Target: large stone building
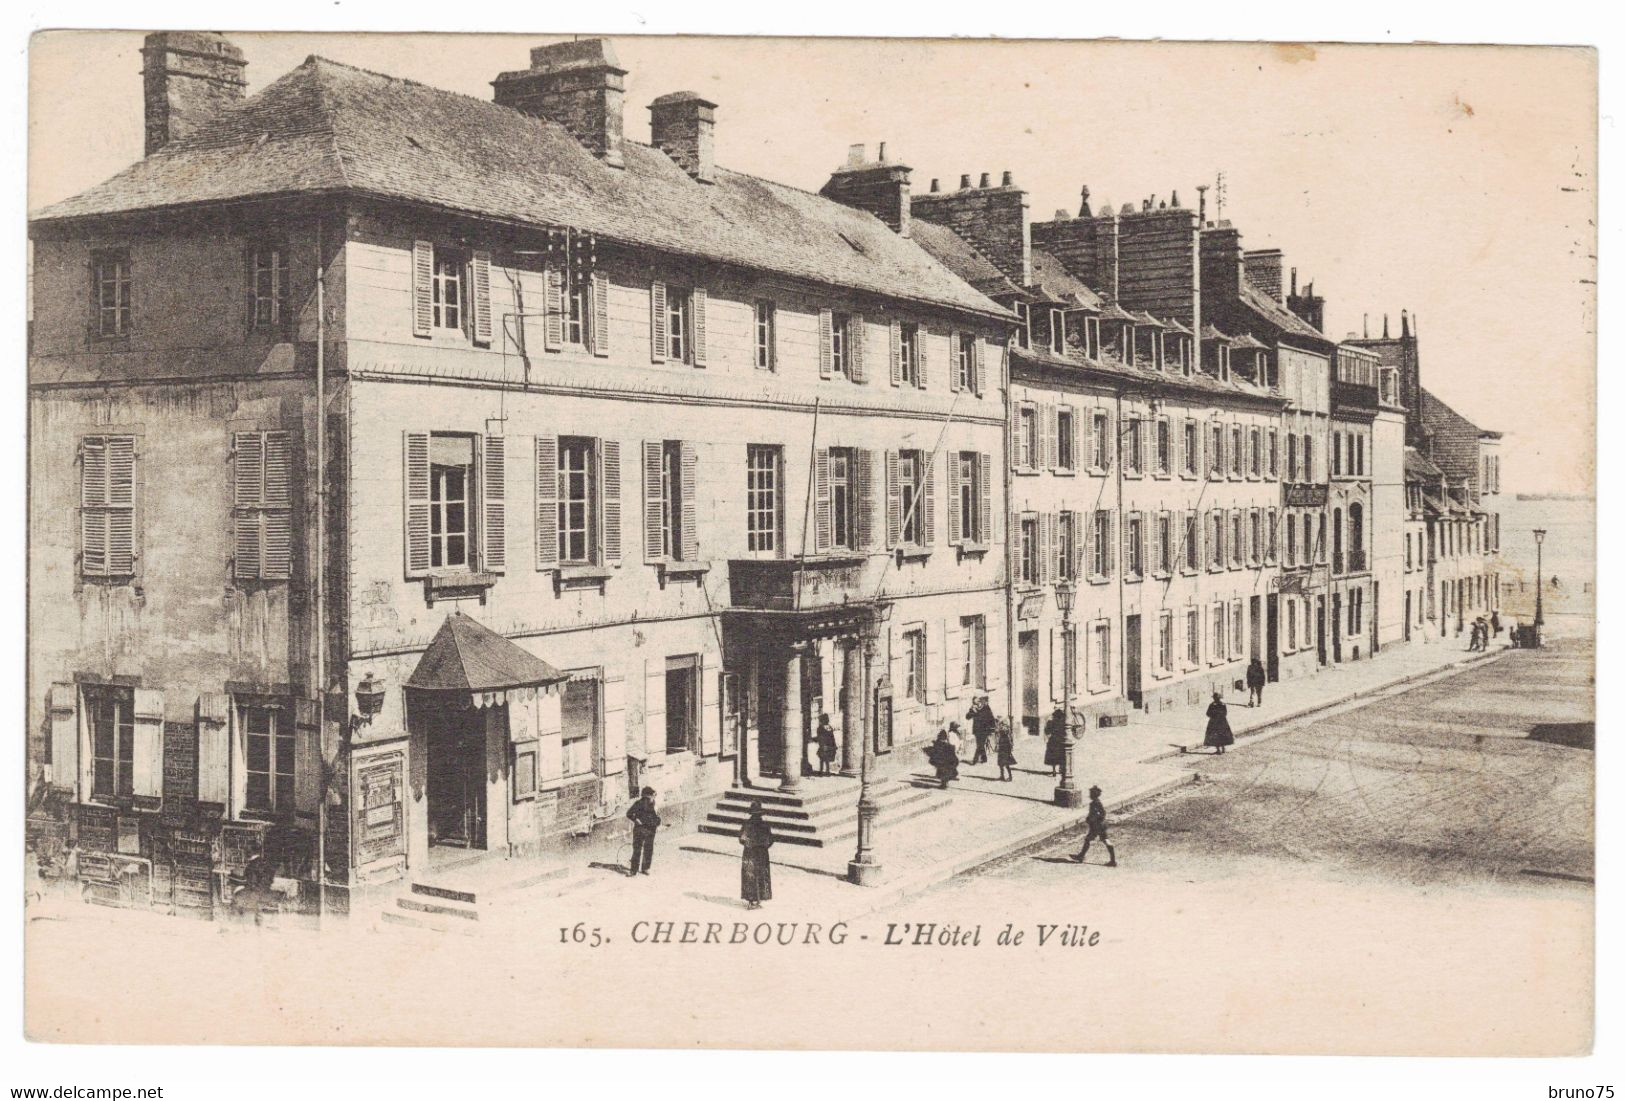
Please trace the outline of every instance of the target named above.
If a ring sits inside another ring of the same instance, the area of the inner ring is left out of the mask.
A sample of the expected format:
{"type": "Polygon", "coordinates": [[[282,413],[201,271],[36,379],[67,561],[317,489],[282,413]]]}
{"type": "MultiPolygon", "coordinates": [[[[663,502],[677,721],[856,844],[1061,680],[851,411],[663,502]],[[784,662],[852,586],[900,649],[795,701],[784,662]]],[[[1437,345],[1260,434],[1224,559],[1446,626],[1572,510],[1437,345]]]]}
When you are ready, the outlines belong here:
{"type": "Polygon", "coordinates": [[[806,736],[822,711],[840,730],[844,771],[857,770],[867,724],[879,753],[926,734],[974,693],[1002,693],[1004,343],[1012,317],[910,239],[906,168],[848,166],[820,196],[726,170],[713,161],[714,104],[685,92],[652,103],[653,146],[622,135],[624,72],[602,39],[538,48],[528,68],[496,76],[492,103],[314,58],[244,99],[241,54],[218,35],[168,34],[146,40],[147,156],[120,175],[33,216],[36,308],[30,375],[30,771],[81,852],[108,853],[129,878],[199,906],[261,846],[290,879],[325,882],[331,906],[355,887],[422,870],[438,849],[520,852],[618,815],[642,784],[699,805],[747,776],[801,786],[806,736]],[[899,219],[853,208],[864,188],[901,196],[899,219]],[[868,706],[889,685],[889,722],[868,706]]]}

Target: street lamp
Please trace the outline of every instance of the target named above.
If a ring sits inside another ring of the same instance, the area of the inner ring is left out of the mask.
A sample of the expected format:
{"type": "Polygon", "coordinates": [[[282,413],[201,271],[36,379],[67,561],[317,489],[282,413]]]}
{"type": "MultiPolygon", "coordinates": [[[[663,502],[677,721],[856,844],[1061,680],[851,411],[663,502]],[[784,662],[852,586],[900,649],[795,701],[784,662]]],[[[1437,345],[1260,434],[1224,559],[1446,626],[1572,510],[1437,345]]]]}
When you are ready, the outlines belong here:
{"type": "Polygon", "coordinates": [[[882,868],[873,855],[874,822],[879,810],[873,792],[874,754],[879,732],[880,715],[872,675],[873,663],[879,640],[885,631],[891,610],[890,601],[877,600],[872,607],[870,622],[863,641],[864,659],[863,674],[865,715],[863,723],[864,741],[860,758],[860,795],[857,810],[858,824],[856,853],[848,866],[848,880],[857,885],[872,885],[878,882],[882,868]]]}
{"type": "Polygon", "coordinates": [[[1535,642],[1538,647],[1540,642],[1539,629],[1543,624],[1543,564],[1542,545],[1546,533],[1546,529],[1532,529],[1537,548],[1537,574],[1536,607],[1534,623],[1535,629],[1535,642]]]}
{"type": "Polygon", "coordinates": [[[1074,740],[1072,734],[1072,708],[1074,668],[1076,657],[1076,644],[1067,645],[1072,638],[1071,617],[1076,592],[1071,582],[1064,580],[1055,585],[1056,601],[1062,616],[1062,645],[1068,649],[1063,662],[1063,702],[1064,734],[1061,779],[1054,793],[1054,803],[1061,807],[1077,807],[1082,805],[1082,794],[1074,780],[1074,740]]]}

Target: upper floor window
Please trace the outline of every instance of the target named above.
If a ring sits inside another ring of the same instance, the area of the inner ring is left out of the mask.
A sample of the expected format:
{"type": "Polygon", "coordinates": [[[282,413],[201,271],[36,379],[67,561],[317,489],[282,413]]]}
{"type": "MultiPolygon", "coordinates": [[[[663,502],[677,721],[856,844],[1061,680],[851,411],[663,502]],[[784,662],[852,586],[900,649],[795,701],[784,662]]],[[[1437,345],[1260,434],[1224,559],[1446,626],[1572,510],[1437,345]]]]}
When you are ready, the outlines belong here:
{"type": "Polygon", "coordinates": [[[666,295],[668,347],[668,358],[688,363],[692,349],[692,298],[689,290],[667,286],[666,295]]]}
{"type": "Polygon", "coordinates": [[[430,566],[435,569],[471,569],[471,542],[473,537],[472,502],[474,471],[473,440],[472,436],[434,434],[430,439],[430,566]]]}
{"type": "MultiPolygon", "coordinates": [[[[501,436],[407,431],[405,435],[405,539],[406,577],[431,577],[437,574],[474,571],[501,572],[505,566],[505,439],[501,436]]],[[[271,495],[273,450],[267,448],[265,524],[286,522],[287,508],[272,508],[269,503],[280,495],[271,495]]],[[[270,540],[265,541],[265,576],[286,576],[286,565],[273,559],[270,540]]],[[[239,554],[247,553],[247,545],[239,546],[239,554]]]]}
{"type": "Polygon", "coordinates": [[[1315,480],[1314,467],[1313,440],[1310,434],[1304,433],[1302,443],[1303,477],[1304,482],[1311,482],[1315,480]]]}
{"type": "Polygon", "coordinates": [[[117,337],[127,335],[131,327],[131,267],[128,249],[109,249],[92,252],[92,299],[95,312],[94,332],[100,337],[117,337]]]}
{"type": "Polygon", "coordinates": [[[1074,452],[1074,445],[1076,436],[1075,415],[1070,407],[1061,407],[1056,414],[1056,466],[1058,470],[1071,471],[1075,469],[1076,459],[1074,452]]]}
{"type": "Polygon", "coordinates": [[[1188,476],[1195,477],[1198,471],[1200,448],[1200,441],[1198,425],[1194,419],[1188,419],[1184,422],[1183,441],[1183,472],[1188,476]]]}
{"type": "Polygon", "coordinates": [[[1041,450],[1038,411],[1034,406],[1023,406],[1018,410],[1017,463],[1019,469],[1030,471],[1037,470],[1040,464],[1041,450]]]}
{"type": "Polygon", "coordinates": [[[1077,512],[1063,510],[1058,514],[1056,533],[1056,568],[1055,577],[1059,580],[1073,580],[1074,566],[1077,560],[1076,550],[1077,526],[1077,512]]]}
{"type": "Polygon", "coordinates": [[[563,338],[566,344],[585,348],[590,343],[592,310],[590,273],[578,266],[572,266],[567,275],[567,284],[562,305],[563,338]]]}
{"type": "Polygon", "coordinates": [[[835,374],[848,378],[852,378],[852,322],[849,315],[838,313],[832,315],[832,323],[830,335],[830,343],[832,367],[835,374]]]}
{"type": "Polygon", "coordinates": [[[1299,482],[1299,457],[1298,453],[1299,437],[1295,434],[1289,433],[1287,437],[1287,464],[1288,480],[1292,482],[1299,482]]]}
{"type": "Polygon", "coordinates": [[[1155,460],[1154,473],[1165,476],[1171,473],[1173,462],[1173,447],[1170,421],[1163,419],[1158,419],[1155,428],[1155,460]]]}
{"type": "Polygon", "coordinates": [[[906,450],[897,453],[895,463],[900,543],[916,546],[925,546],[929,544],[927,536],[929,503],[926,499],[927,486],[926,475],[926,453],[916,450],[906,450]]]}
{"type": "Polygon", "coordinates": [[[774,352],[775,307],[773,302],[765,300],[756,300],[754,310],[754,363],[758,369],[773,370],[775,366],[774,352]]]}
{"type": "Polygon", "coordinates": [[[1018,319],[1017,338],[1019,348],[1026,349],[1030,347],[1031,322],[1029,304],[1019,301],[1014,304],[1018,319]]]}
{"type": "Polygon", "coordinates": [[[1112,560],[1112,512],[1104,509],[1098,509],[1094,511],[1090,544],[1090,577],[1101,578],[1110,576],[1112,560]]]}
{"type": "Polygon", "coordinates": [[[955,454],[956,476],[951,490],[958,509],[950,518],[959,524],[957,531],[951,533],[955,541],[975,545],[988,542],[988,530],[991,518],[986,514],[991,505],[990,487],[990,473],[987,455],[965,451],[955,454]]]}
{"type": "Polygon", "coordinates": [[[1039,540],[1039,521],[1037,516],[1023,516],[1020,521],[1018,551],[1018,579],[1020,583],[1028,585],[1037,584],[1040,576],[1039,540]]]}
{"type": "Polygon", "coordinates": [[[1278,436],[1277,430],[1272,428],[1268,431],[1267,448],[1267,466],[1268,476],[1272,479],[1279,477],[1279,459],[1278,436]]]}
{"type": "Polygon", "coordinates": [[[241,580],[286,580],[291,574],[291,484],[292,452],[290,435],[287,431],[235,432],[233,439],[234,550],[232,575],[241,580]]]}
{"type": "Polygon", "coordinates": [[[1193,573],[1198,570],[1200,558],[1200,527],[1198,513],[1193,509],[1186,513],[1183,529],[1183,538],[1182,569],[1193,573]]]}
{"type": "Polygon", "coordinates": [[[1250,449],[1250,475],[1255,478],[1262,476],[1263,472],[1263,459],[1262,432],[1255,427],[1250,429],[1249,441],[1250,449]]]}
{"type": "Polygon", "coordinates": [[[1091,468],[1100,471],[1109,468],[1111,450],[1110,443],[1109,420],[1107,414],[1101,410],[1095,410],[1091,416],[1091,468]]]}
{"type": "Polygon", "coordinates": [[[286,331],[290,321],[290,304],[288,298],[289,274],[288,253],[286,247],[275,243],[262,243],[252,248],[250,261],[252,302],[251,327],[256,330],[279,333],[286,331]]]}
{"type": "Polygon", "coordinates": [[[780,551],[782,540],[780,517],[782,513],[782,450],[779,446],[752,444],[747,447],[747,547],[752,553],[775,554],[780,551]]]}
{"type": "Polygon", "coordinates": [[[1210,449],[1209,464],[1210,476],[1216,478],[1224,476],[1225,464],[1224,452],[1225,448],[1225,433],[1222,425],[1214,424],[1211,429],[1210,436],[1210,449]]]}
{"type": "Polygon", "coordinates": [[[461,331],[464,321],[464,258],[459,252],[437,247],[434,251],[432,287],[433,328],[461,331]]]}
{"type": "Polygon", "coordinates": [[[673,562],[690,561],[697,556],[697,537],[695,511],[696,450],[691,443],[673,440],[644,441],[645,513],[646,560],[653,562],[673,562]]]}
{"type": "Polygon", "coordinates": [[[924,384],[920,369],[919,354],[920,335],[918,326],[913,324],[900,324],[898,328],[898,344],[899,380],[901,384],[918,388],[924,384]]]}
{"type": "Polygon", "coordinates": [[[1144,441],[1143,437],[1144,421],[1137,416],[1129,419],[1125,427],[1123,443],[1124,474],[1141,475],[1144,469],[1144,441]]]}
{"type": "Polygon", "coordinates": [[[558,518],[558,562],[565,564],[586,564],[594,561],[595,506],[594,479],[596,471],[596,440],[580,437],[561,437],[558,442],[557,514],[558,518]]]}
{"type": "Polygon", "coordinates": [[[858,547],[856,531],[858,510],[857,459],[853,448],[832,448],[828,453],[828,489],[830,506],[830,541],[834,548],[850,550],[858,547]]]}
{"type": "Polygon", "coordinates": [[[955,336],[954,361],[953,367],[956,390],[973,390],[975,385],[974,372],[976,336],[969,333],[960,333],[955,336]]]}
{"type": "Polygon", "coordinates": [[[86,577],[109,578],[129,578],[134,572],[136,534],[134,527],[136,515],[134,496],[135,436],[87,436],[81,441],[80,454],[81,507],[80,512],[81,544],[81,574],[86,577]]]}
{"type": "Polygon", "coordinates": [[[1049,312],[1049,340],[1051,352],[1058,355],[1062,354],[1065,350],[1064,321],[1064,311],[1052,308],[1049,312]]]}
{"type": "Polygon", "coordinates": [[[1243,441],[1243,429],[1238,425],[1234,425],[1231,430],[1229,451],[1230,473],[1232,477],[1241,477],[1243,473],[1244,452],[1243,441]]]}

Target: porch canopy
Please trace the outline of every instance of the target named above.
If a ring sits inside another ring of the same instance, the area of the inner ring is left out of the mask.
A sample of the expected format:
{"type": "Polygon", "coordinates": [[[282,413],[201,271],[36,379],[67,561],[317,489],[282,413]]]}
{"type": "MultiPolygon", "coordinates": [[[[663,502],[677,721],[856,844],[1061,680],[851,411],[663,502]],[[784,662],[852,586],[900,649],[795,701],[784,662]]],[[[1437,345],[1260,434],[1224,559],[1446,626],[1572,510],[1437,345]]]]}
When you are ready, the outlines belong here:
{"type": "Polygon", "coordinates": [[[510,693],[527,697],[537,692],[559,692],[569,676],[458,610],[447,617],[405,684],[406,688],[439,696],[464,696],[476,708],[506,703],[510,693]]]}

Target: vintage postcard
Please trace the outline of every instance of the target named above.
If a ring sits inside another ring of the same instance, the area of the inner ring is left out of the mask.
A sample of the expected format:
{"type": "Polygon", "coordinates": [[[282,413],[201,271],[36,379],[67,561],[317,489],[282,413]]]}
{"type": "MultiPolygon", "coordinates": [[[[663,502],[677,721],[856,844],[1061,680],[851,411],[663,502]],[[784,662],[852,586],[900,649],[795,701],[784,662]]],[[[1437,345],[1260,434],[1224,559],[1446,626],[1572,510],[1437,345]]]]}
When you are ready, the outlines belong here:
{"type": "Polygon", "coordinates": [[[181,29],[40,32],[29,50],[26,1032],[46,1042],[1575,1056],[1591,1050],[1593,1003],[1597,55],[1590,49],[1027,41],[251,33],[181,29]]]}

